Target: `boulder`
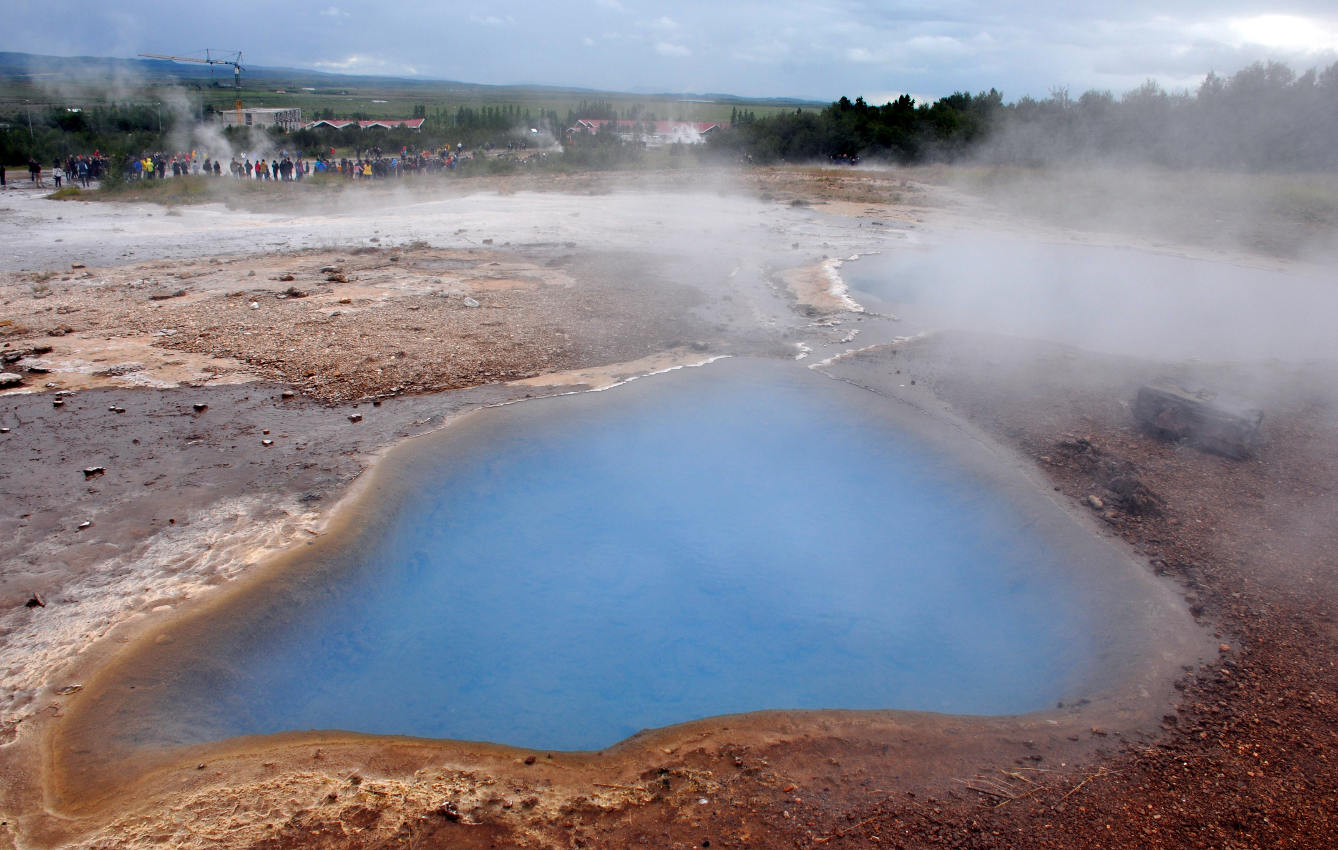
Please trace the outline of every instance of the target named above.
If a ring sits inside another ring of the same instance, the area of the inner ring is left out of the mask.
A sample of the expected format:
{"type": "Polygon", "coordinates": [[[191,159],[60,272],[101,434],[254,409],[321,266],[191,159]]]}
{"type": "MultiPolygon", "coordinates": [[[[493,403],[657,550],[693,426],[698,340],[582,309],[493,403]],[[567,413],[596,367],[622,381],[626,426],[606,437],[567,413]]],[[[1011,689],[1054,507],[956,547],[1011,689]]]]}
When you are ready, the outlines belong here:
{"type": "Polygon", "coordinates": [[[1133,407],[1134,418],[1143,429],[1162,439],[1184,442],[1202,450],[1237,459],[1249,457],[1257,446],[1258,430],[1264,414],[1243,400],[1201,388],[1187,388],[1168,378],[1160,378],[1139,388],[1133,407]]]}

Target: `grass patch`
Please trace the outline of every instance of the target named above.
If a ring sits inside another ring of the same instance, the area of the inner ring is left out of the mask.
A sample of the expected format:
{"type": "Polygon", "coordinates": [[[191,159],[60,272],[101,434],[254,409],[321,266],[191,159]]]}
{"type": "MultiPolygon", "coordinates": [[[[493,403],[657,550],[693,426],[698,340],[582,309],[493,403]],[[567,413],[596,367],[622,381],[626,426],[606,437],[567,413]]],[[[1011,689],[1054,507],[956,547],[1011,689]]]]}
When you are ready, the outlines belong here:
{"type": "Polygon", "coordinates": [[[81,188],[76,186],[66,186],[46,196],[49,200],[65,200],[82,197],[85,194],[81,188]]]}

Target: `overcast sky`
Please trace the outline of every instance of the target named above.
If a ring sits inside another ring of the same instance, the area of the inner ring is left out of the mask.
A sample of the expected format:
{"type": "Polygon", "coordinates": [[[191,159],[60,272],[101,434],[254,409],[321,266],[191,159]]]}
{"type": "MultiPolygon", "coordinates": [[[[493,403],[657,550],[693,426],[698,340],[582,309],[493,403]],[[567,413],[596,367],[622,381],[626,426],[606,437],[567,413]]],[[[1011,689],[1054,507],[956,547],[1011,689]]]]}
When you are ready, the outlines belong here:
{"type": "Polygon", "coordinates": [[[1130,0],[1096,3],[1079,0],[1032,0],[1012,3],[983,0],[819,0],[803,3],[682,0],[673,4],[624,0],[498,0],[466,3],[348,0],[229,0],[223,3],[183,4],[170,0],[119,0],[107,4],[79,0],[17,0],[0,35],[2,49],[35,53],[129,57],[141,52],[187,54],[209,48],[244,51],[244,64],[303,67],[338,72],[418,76],[484,83],[542,83],[614,90],[718,92],[757,96],[793,96],[828,101],[845,94],[879,104],[905,91],[920,99],[997,87],[1009,101],[1066,86],[1074,96],[1089,89],[1108,89],[1119,95],[1153,78],[1168,89],[1194,88],[1209,69],[1226,76],[1256,60],[1278,59],[1298,70],[1338,62],[1338,3],[1333,0],[1130,0]]]}

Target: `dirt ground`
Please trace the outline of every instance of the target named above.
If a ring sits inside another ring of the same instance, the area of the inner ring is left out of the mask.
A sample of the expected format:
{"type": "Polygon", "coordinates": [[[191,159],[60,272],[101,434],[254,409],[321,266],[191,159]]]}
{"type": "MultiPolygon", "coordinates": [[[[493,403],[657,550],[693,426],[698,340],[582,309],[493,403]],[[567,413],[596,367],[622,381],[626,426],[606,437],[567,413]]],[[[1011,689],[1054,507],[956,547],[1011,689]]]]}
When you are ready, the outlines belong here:
{"type": "MultiPolygon", "coordinates": [[[[470,233],[517,233],[488,243],[451,237],[459,223],[443,219],[439,232],[328,220],[362,238],[255,251],[200,248],[129,263],[105,254],[47,245],[0,272],[0,339],[20,386],[0,397],[0,493],[11,508],[0,521],[0,846],[453,847],[1338,847],[1331,814],[1338,810],[1337,517],[1338,427],[1332,363],[1164,364],[1011,338],[943,332],[896,343],[903,325],[887,315],[849,313],[824,264],[862,250],[892,250],[926,232],[995,216],[953,190],[896,174],[782,169],[752,176],[701,225],[702,203],[619,206],[599,177],[564,179],[535,199],[524,181],[498,181],[498,199],[459,198],[472,220],[470,233]],[[1220,650],[1175,678],[1154,717],[1132,721],[1097,705],[1012,718],[962,718],[899,712],[767,713],[697,722],[645,735],[593,756],[379,739],[294,736],[187,752],[99,798],[80,796],[78,776],[59,774],[51,747],[85,684],[120,649],[325,528],[375,458],[400,439],[440,427],[475,407],[600,385],[720,355],[808,356],[832,377],[963,420],[1022,457],[1064,500],[1173,584],[1220,650]],[[1134,428],[1128,405],[1140,383],[1164,373],[1240,390],[1266,410],[1262,447],[1252,459],[1237,462],[1158,440],[1134,428]],[[1158,511],[1131,512],[1109,488],[1112,470],[1134,475],[1157,498],[1158,511]],[[708,258],[675,256],[688,244],[706,245],[708,258]]],[[[247,223],[282,238],[309,227],[308,218],[279,213],[247,223]]],[[[47,209],[14,205],[0,215],[57,227],[47,209]]],[[[630,179],[622,189],[658,193],[672,176],[630,179]]]]}

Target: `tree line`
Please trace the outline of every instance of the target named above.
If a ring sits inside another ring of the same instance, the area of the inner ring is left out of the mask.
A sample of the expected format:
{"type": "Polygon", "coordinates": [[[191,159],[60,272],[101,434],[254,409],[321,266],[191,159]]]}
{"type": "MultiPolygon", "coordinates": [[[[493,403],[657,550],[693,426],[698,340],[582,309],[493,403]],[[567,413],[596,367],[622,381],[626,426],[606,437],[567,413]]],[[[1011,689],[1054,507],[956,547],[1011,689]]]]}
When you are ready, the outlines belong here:
{"type": "Polygon", "coordinates": [[[1097,159],[1148,163],[1170,167],[1201,167],[1261,170],[1330,170],[1338,167],[1338,64],[1298,74],[1283,63],[1270,62],[1253,64],[1228,77],[1210,73],[1195,92],[1169,93],[1152,80],[1120,97],[1108,91],[1089,91],[1076,98],[1060,87],[1043,100],[1025,97],[1008,104],[996,89],[974,95],[960,91],[931,103],[917,103],[908,94],[880,106],[844,97],[823,109],[739,119],[710,141],[715,150],[758,162],[875,159],[904,163],[960,161],[967,158],[997,164],[1032,165],[1097,159]]]}

